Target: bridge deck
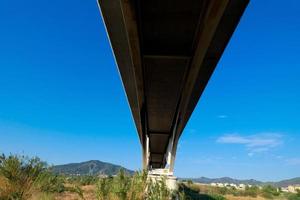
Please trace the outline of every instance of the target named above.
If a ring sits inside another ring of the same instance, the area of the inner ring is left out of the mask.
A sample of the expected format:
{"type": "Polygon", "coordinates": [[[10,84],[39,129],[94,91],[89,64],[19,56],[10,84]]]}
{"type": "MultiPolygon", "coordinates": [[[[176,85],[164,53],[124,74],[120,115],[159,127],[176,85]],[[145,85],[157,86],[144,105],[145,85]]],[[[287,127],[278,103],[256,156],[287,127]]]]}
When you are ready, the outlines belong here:
{"type": "Polygon", "coordinates": [[[166,166],[166,154],[170,138],[174,135],[173,153],[175,158],[177,142],[205,87],[216,66],[248,3],[248,0],[149,0],[142,1],[135,0],[99,0],[101,11],[123,82],[144,152],[144,164],[151,168],[160,168],[166,166]],[[145,139],[149,137],[149,145],[145,139]]]}

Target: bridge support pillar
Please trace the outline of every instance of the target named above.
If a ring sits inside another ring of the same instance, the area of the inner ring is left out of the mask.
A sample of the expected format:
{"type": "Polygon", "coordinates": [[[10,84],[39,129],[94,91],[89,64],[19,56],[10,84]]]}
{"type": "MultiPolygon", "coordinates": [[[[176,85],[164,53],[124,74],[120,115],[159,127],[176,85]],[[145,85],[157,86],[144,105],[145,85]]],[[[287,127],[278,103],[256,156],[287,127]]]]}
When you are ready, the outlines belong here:
{"type": "Polygon", "coordinates": [[[172,191],[178,190],[177,179],[173,174],[174,173],[170,173],[168,169],[153,169],[148,172],[148,179],[150,179],[154,182],[164,180],[168,189],[172,191]]]}

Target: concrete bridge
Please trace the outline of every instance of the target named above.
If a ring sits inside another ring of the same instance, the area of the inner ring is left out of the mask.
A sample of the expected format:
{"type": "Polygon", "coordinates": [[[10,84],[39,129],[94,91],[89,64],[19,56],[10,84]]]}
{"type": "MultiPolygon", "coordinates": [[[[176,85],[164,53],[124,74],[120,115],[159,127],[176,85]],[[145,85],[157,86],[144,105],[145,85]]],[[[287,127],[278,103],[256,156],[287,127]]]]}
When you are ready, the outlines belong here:
{"type": "Polygon", "coordinates": [[[164,174],[172,176],[178,141],[195,107],[215,68],[241,17],[249,1],[247,0],[125,0],[98,0],[103,18],[127,96],[142,147],[143,153],[143,167],[153,174],[164,174]]]}

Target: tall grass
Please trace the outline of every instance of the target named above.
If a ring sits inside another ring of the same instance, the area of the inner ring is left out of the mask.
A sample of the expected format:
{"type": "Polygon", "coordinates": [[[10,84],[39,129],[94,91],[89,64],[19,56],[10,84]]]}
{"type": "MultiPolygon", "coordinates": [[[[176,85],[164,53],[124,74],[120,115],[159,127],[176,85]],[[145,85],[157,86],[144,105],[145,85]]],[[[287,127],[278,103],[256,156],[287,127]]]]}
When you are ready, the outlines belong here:
{"type": "Polygon", "coordinates": [[[59,177],[55,176],[50,172],[48,167],[46,163],[41,161],[39,158],[30,158],[23,156],[11,155],[7,157],[4,155],[0,155],[0,200],[24,200],[29,199],[35,194],[40,192],[51,193],[56,192],[60,192],[64,191],[63,181],[59,179],[59,177]]]}
{"type": "Polygon", "coordinates": [[[25,156],[9,155],[11,156],[0,155],[0,200],[34,200],[43,199],[47,200],[54,199],[57,194],[66,191],[77,194],[82,199],[84,199],[83,191],[81,187],[83,185],[88,185],[96,183],[96,188],[95,192],[98,200],[142,200],[146,199],[151,200],[170,200],[171,196],[171,192],[167,188],[164,180],[154,181],[147,179],[147,172],[138,172],[132,176],[127,174],[121,170],[117,176],[108,178],[86,177],[81,177],[69,179],[69,180],[65,177],[54,175],[48,165],[40,160],[39,158],[30,158],[25,156]]]}
{"type": "Polygon", "coordinates": [[[147,178],[147,172],[138,172],[131,176],[124,173],[124,171],[120,171],[118,175],[114,177],[104,178],[100,179],[97,184],[96,191],[96,195],[98,200],[145,200],[143,199],[152,200],[169,200],[172,198],[172,194],[165,184],[165,180],[161,180],[153,181],[147,178]]]}

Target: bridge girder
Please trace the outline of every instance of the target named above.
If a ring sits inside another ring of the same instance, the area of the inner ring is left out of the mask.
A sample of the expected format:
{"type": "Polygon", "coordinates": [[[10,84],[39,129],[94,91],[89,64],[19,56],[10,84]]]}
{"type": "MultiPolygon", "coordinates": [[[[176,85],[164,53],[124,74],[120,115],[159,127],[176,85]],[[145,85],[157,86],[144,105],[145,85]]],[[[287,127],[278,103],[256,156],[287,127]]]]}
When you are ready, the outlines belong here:
{"type": "Polygon", "coordinates": [[[178,141],[223,52],[233,33],[248,3],[248,0],[148,0],[143,1],[137,0],[98,0],[103,18],[126,93],[143,150],[143,165],[145,169],[168,168],[171,173],[174,167],[174,163],[178,141]]]}

